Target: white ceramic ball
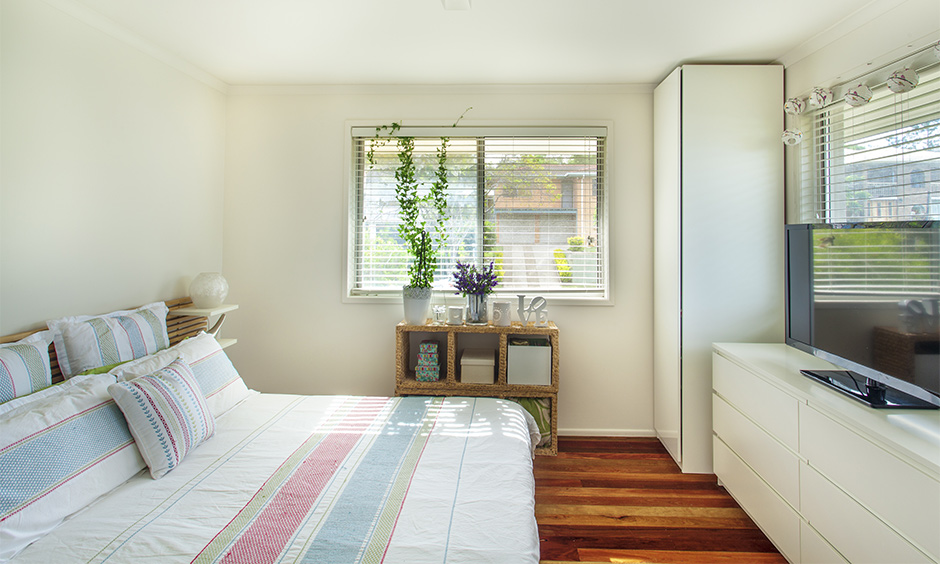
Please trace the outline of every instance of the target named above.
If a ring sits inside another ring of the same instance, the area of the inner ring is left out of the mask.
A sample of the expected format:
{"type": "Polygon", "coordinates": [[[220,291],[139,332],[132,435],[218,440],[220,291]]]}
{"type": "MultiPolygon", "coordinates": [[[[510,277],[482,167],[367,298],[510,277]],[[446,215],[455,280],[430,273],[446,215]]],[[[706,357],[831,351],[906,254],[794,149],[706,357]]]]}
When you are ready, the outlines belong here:
{"type": "Polygon", "coordinates": [[[855,107],[861,106],[869,102],[872,98],[873,94],[871,89],[866,85],[861,83],[848,89],[844,96],[845,102],[849,105],[855,107]]]}
{"type": "Polygon", "coordinates": [[[893,72],[886,81],[888,87],[892,92],[899,93],[904,93],[912,90],[919,84],[919,76],[916,71],[910,68],[906,68],[893,72]]]}
{"type": "Polygon", "coordinates": [[[821,109],[833,101],[833,94],[831,90],[822,88],[814,88],[808,98],[808,106],[815,109],[821,109]]]}
{"type": "Polygon", "coordinates": [[[194,307],[202,309],[209,309],[221,306],[228,294],[229,288],[227,281],[220,273],[212,272],[205,272],[197,275],[192,281],[189,288],[190,296],[193,302],[194,307]]]}
{"type": "Polygon", "coordinates": [[[803,134],[801,130],[794,130],[788,129],[783,132],[781,139],[784,144],[788,146],[798,145],[802,140],[803,134]]]}
{"type": "Polygon", "coordinates": [[[790,115],[799,115],[803,113],[806,108],[806,105],[803,99],[797,98],[791,98],[786,101],[784,108],[786,113],[790,115]]]}

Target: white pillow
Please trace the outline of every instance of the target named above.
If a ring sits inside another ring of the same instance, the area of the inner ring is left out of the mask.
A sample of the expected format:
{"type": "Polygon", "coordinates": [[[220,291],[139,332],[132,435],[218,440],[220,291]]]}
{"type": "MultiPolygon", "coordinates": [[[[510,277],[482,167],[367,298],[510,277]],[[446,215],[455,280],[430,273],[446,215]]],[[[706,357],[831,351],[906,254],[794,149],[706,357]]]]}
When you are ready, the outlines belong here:
{"type": "Polygon", "coordinates": [[[66,390],[78,385],[88,385],[83,383],[90,375],[79,375],[69,380],[67,380],[28,395],[19,397],[13,400],[0,404],[0,421],[5,421],[4,417],[15,412],[20,412],[22,406],[30,406],[42,399],[65,393],[66,390]]]}
{"type": "Polygon", "coordinates": [[[190,368],[183,360],[177,358],[168,366],[148,375],[109,385],[108,390],[124,414],[127,424],[154,479],[159,479],[178,466],[189,453],[215,433],[215,422],[190,368]]]}
{"type": "Polygon", "coordinates": [[[86,370],[139,358],[166,348],[169,344],[166,323],[168,308],[162,301],[133,310],[124,310],[97,316],[74,316],[48,321],[47,326],[53,331],[56,353],[63,376],[67,378],[86,370]]]}
{"type": "Polygon", "coordinates": [[[109,372],[116,377],[117,381],[129,380],[135,378],[151,374],[156,371],[167,366],[172,362],[180,357],[180,345],[192,339],[187,339],[177,344],[150,355],[121,364],[110,369],[109,372]]]}
{"type": "Polygon", "coordinates": [[[0,344],[0,403],[35,392],[51,385],[51,379],[50,360],[48,352],[49,345],[52,340],[52,333],[48,331],[41,331],[14,343],[0,344]]]}
{"type": "Polygon", "coordinates": [[[145,466],[121,412],[106,390],[115,380],[110,374],[84,375],[14,401],[0,407],[0,456],[0,561],[4,561],[53,529],[63,520],[135,475],[145,466]]]}
{"type": "Polygon", "coordinates": [[[197,335],[187,339],[170,348],[149,357],[130,362],[114,368],[111,372],[121,381],[149,374],[169,364],[177,358],[184,360],[191,368],[213,416],[217,418],[245,399],[251,393],[216,339],[202,331],[197,335]]]}

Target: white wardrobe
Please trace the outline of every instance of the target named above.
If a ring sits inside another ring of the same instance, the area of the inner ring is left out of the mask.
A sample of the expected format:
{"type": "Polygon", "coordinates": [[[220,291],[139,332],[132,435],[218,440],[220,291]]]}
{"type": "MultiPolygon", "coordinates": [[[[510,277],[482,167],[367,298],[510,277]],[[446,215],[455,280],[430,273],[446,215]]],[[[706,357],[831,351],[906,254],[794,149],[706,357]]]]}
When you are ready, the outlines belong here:
{"type": "Polygon", "coordinates": [[[712,473],[711,355],[713,342],[783,342],[784,324],[783,234],[784,230],[784,147],[780,138],[784,128],[782,65],[685,65],[672,72],[654,91],[654,422],[657,435],[683,471],[690,473],[712,473]]]}

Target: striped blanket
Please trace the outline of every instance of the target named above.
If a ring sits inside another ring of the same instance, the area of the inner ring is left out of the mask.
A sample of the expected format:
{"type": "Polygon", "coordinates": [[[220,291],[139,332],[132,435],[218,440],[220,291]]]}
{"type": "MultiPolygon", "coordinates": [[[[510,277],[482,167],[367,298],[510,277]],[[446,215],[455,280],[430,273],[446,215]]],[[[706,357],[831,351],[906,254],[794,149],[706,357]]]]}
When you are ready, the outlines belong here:
{"type": "Polygon", "coordinates": [[[538,561],[538,540],[534,514],[534,486],[531,467],[532,423],[513,402],[480,398],[393,398],[256,394],[217,421],[217,434],[191,454],[179,467],[158,482],[141,473],[19,554],[12,562],[57,562],[336,563],[522,563],[538,561]]]}

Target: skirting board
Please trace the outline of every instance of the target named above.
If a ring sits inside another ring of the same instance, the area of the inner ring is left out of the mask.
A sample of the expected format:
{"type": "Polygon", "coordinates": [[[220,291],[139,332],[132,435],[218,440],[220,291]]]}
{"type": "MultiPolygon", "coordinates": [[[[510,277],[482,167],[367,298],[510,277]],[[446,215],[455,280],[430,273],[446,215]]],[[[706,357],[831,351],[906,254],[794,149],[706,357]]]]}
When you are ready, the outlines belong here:
{"type": "Polygon", "coordinates": [[[557,432],[558,436],[595,436],[602,437],[606,436],[611,437],[656,437],[655,430],[651,429],[571,429],[559,428],[557,432]]]}

